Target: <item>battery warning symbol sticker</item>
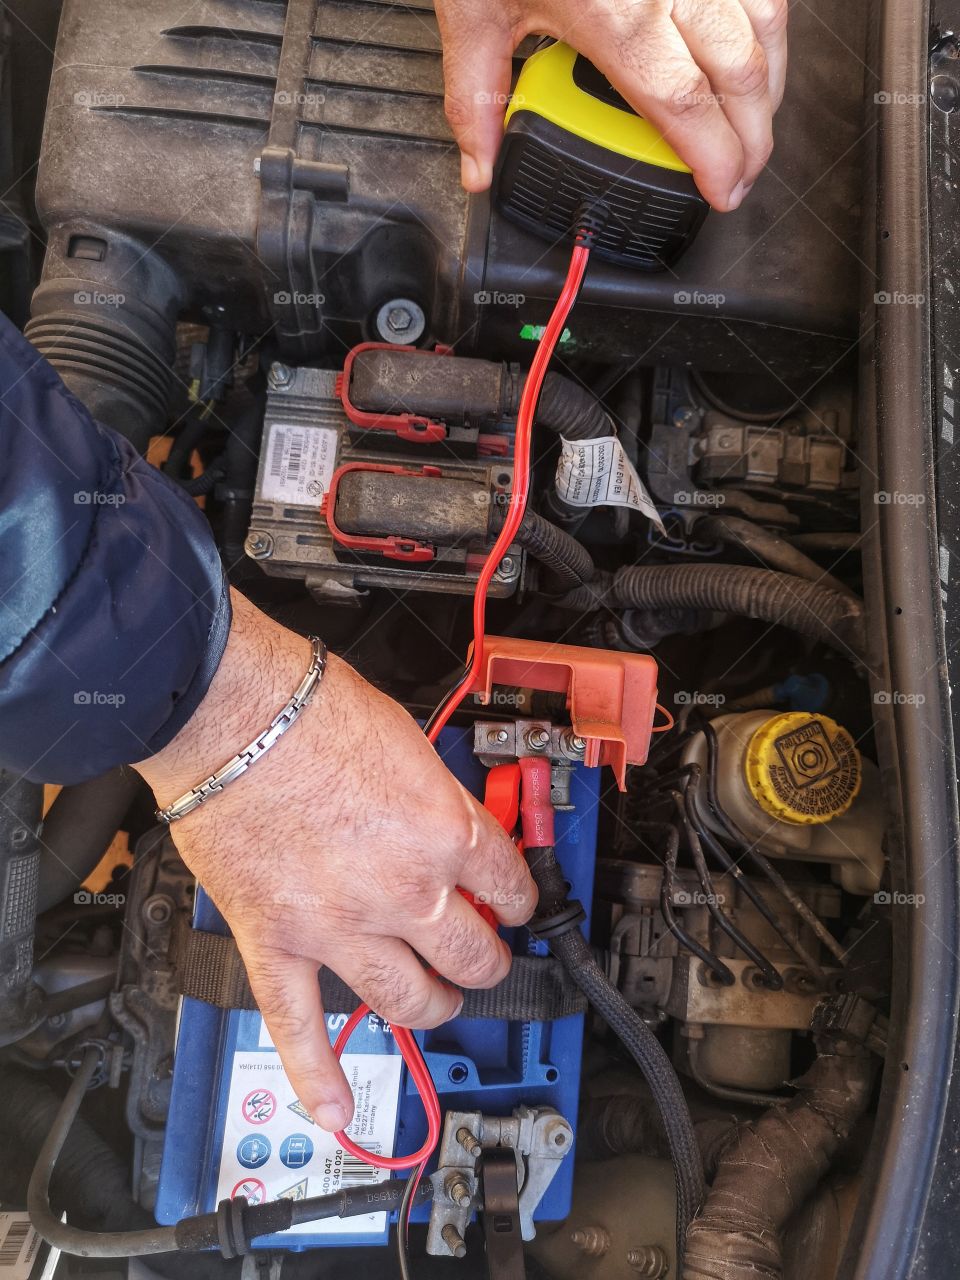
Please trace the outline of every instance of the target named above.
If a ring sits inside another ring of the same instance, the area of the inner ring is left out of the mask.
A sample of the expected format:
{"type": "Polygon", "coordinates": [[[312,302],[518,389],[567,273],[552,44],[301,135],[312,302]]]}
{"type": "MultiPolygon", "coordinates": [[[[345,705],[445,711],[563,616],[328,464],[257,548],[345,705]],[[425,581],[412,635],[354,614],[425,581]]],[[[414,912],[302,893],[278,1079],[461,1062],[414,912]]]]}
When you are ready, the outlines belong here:
{"type": "Polygon", "coordinates": [[[249,1204],[256,1205],[264,1202],[266,1198],[266,1187],[260,1179],[254,1178],[242,1178],[235,1184],[230,1193],[231,1199],[241,1196],[245,1197],[249,1204]]]}
{"type": "Polygon", "coordinates": [[[313,1117],[299,1099],[296,1099],[288,1104],[288,1109],[301,1118],[311,1124],[316,1123],[313,1117]]]}
{"type": "Polygon", "coordinates": [[[282,1191],[277,1194],[277,1199],[300,1200],[306,1199],[308,1183],[308,1178],[305,1178],[282,1191]]]}
{"type": "Polygon", "coordinates": [[[277,1098],[271,1091],[264,1089],[258,1089],[250,1092],[244,1097],[242,1104],[242,1112],[245,1121],[250,1124],[259,1125],[267,1123],[277,1111],[277,1098]]]}

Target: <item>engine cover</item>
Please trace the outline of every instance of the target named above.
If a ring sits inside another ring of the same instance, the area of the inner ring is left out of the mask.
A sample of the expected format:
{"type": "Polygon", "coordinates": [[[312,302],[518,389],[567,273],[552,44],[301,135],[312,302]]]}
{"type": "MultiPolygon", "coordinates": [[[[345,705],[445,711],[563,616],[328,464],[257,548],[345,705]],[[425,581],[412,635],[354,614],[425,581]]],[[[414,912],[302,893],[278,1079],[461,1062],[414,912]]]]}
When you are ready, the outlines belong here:
{"type": "MultiPolygon", "coordinates": [[[[302,364],[324,355],[335,364],[360,339],[456,343],[459,351],[527,358],[562,278],[567,248],[551,247],[491,212],[488,196],[468,197],[459,186],[459,154],[444,116],[441,53],[436,20],[428,3],[394,6],[382,0],[204,0],[185,15],[176,0],[120,7],[112,0],[65,0],[49,99],[36,197],[49,244],[28,334],[97,416],[143,443],[165,416],[176,316],[187,315],[271,340],[282,358],[302,364]]],[[[858,203],[863,67],[853,51],[861,47],[865,9],[820,1],[798,8],[790,25],[794,75],[777,118],[777,148],[772,167],[737,214],[711,218],[674,273],[640,277],[629,268],[594,263],[563,349],[612,363],[626,358],[683,363],[694,348],[703,367],[769,371],[807,386],[843,355],[857,332],[858,203]],[[822,6],[839,38],[826,41],[816,10],[822,6]]]]}

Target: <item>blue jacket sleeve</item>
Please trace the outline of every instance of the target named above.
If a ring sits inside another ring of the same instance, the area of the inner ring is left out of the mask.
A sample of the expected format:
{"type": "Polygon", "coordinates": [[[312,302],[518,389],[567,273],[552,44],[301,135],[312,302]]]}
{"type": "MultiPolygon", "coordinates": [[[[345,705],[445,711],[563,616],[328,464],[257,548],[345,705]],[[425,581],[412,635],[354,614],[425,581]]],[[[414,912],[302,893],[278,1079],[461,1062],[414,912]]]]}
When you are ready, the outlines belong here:
{"type": "Polygon", "coordinates": [[[0,765],[38,781],[70,783],[97,775],[117,764],[144,759],[168,743],[191,716],[206,691],[223,654],[230,623],[229,591],[208,524],[192,499],[139,456],[123,437],[97,424],[42,357],[4,317],[0,316],[0,765]]]}

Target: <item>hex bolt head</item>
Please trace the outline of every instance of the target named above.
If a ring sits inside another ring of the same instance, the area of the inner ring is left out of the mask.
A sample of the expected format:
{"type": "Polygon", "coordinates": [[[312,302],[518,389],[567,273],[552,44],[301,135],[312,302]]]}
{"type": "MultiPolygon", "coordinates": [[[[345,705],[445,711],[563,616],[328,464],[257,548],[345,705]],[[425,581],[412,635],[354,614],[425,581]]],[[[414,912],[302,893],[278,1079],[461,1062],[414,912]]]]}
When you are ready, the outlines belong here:
{"type": "Polygon", "coordinates": [[[146,923],[159,925],[167,922],[172,918],[174,911],[174,904],[171,898],[166,894],[158,893],[147,898],[142,907],[142,917],[146,923]]]}
{"type": "Polygon", "coordinates": [[[272,536],[264,531],[252,530],[248,533],[245,543],[245,551],[251,558],[258,559],[269,558],[272,554],[274,546],[272,536]]]}
{"type": "Polygon", "coordinates": [[[268,384],[270,388],[275,390],[284,388],[290,385],[294,379],[294,372],[290,367],[278,362],[274,362],[271,366],[268,375],[268,384]]]}
{"type": "Polygon", "coordinates": [[[453,1224],[448,1223],[442,1228],[441,1237],[447,1245],[452,1255],[458,1258],[463,1258],[466,1254],[466,1246],[462,1237],[453,1224]]]}
{"type": "Polygon", "coordinates": [[[376,313],[375,326],[380,338],[386,341],[401,344],[414,344],[420,339],[426,330],[427,322],[426,315],[422,307],[410,298],[394,298],[384,303],[376,313]]]}
{"type": "Polygon", "coordinates": [[[511,555],[505,555],[501,560],[494,576],[499,580],[504,581],[509,581],[516,577],[519,571],[519,564],[516,558],[511,555]]]}
{"type": "Polygon", "coordinates": [[[483,1150],[480,1142],[470,1129],[465,1126],[461,1126],[458,1130],[456,1136],[457,1141],[472,1158],[478,1158],[483,1150]]]}
{"type": "Polygon", "coordinates": [[[544,750],[549,746],[550,740],[550,736],[549,732],[542,728],[531,728],[525,732],[524,739],[525,743],[530,750],[539,752],[544,750]]]}
{"type": "Polygon", "coordinates": [[[462,1208],[466,1207],[471,1203],[472,1197],[469,1185],[465,1179],[459,1175],[455,1175],[446,1183],[446,1191],[449,1198],[457,1205],[462,1208]]]}
{"type": "Polygon", "coordinates": [[[487,740],[490,745],[505,745],[509,738],[508,730],[502,729],[488,731],[487,736],[487,740]]]}

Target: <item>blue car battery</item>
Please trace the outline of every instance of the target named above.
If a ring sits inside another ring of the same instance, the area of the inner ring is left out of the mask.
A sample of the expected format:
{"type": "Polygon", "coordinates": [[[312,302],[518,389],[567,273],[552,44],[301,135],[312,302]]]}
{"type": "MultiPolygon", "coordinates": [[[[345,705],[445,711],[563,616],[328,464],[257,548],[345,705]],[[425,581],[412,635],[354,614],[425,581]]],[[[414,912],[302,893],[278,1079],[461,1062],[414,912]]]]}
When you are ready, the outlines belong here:
{"type": "MultiPolygon", "coordinates": [[[[253,1203],[283,1197],[301,1199],[392,1176],[345,1153],[333,1135],[317,1127],[294,1093],[258,1012],[227,1011],[184,997],[180,1013],[170,1107],[155,1211],[158,1222],[170,1225],[186,1215],[212,1211],[221,1199],[243,1194],[253,1203]]],[[[486,1115],[509,1116],[519,1104],[554,1107],[576,1128],[584,1016],[579,1014],[547,1022],[509,1022],[461,1017],[417,1036],[436,1086],[442,1111],[481,1111],[486,1115]]],[[[356,1114],[348,1132],[358,1145],[380,1156],[416,1151],[427,1135],[421,1102],[386,1024],[373,1014],[358,1027],[341,1059],[356,1100],[356,1114]]],[[[589,910],[594,872],[600,770],[575,765],[571,775],[570,808],[556,813],[556,853],[575,897],[589,910]]],[[[256,1239],[256,1247],[292,1249],[386,1243],[390,1229],[387,1213],[358,1218],[325,1220],[256,1239]]],[[[472,733],[447,728],[437,746],[447,765],[470,791],[482,798],[486,771],[472,754],[472,733]]],[[[533,1217],[552,1222],[568,1216],[572,1188],[573,1156],[564,1159],[533,1217]]],[[[203,891],[198,892],[194,921],[197,928],[226,933],[225,923],[203,891]]],[[[546,955],[547,947],[522,928],[501,931],[516,955],[546,955]]],[[[344,1013],[325,1011],[331,1043],[346,1020],[344,1013]]],[[[430,1209],[428,1203],[413,1210],[413,1221],[427,1221],[430,1209]]]]}

